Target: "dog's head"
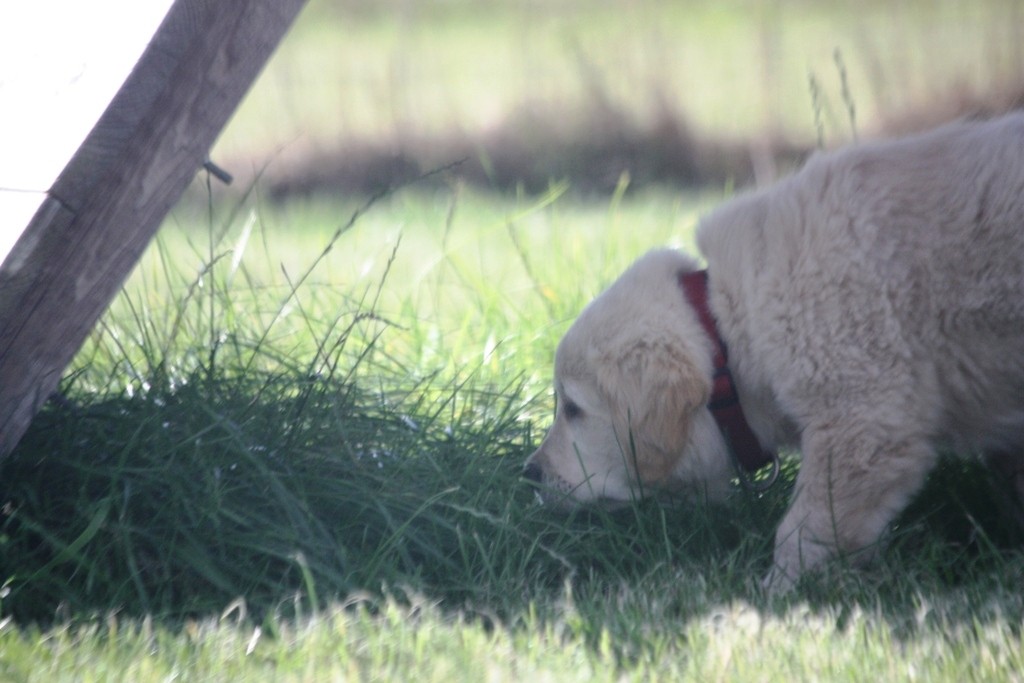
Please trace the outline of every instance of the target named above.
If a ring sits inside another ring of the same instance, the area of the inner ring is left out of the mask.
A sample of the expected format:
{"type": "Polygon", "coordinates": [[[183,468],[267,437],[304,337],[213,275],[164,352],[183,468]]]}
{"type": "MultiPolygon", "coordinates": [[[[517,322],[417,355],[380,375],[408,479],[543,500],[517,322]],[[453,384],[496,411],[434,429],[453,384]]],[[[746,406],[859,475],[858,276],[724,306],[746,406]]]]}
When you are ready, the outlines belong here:
{"type": "Polygon", "coordinates": [[[731,472],[726,446],[706,405],[711,391],[712,361],[709,341],[678,285],[679,274],[697,269],[695,262],[676,251],[660,250],[645,255],[584,310],[557,347],[555,362],[556,412],[554,422],[540,447],[528,458],[523,475],[537,484],[542,501],[560,508],[583,503],[620,504],[648,494],[691,489],[713,499],[721,498],[728,488],[731,472]]]}

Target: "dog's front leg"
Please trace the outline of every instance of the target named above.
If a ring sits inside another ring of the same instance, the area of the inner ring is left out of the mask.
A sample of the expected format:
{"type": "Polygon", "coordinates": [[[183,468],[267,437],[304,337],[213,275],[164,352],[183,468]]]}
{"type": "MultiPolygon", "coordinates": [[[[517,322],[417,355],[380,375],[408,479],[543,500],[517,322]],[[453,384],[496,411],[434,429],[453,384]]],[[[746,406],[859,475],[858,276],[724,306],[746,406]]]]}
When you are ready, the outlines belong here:
{"type": "Polygon", "coordinates": [[[774,593],[790,590],[802,575],[836,558],[855,563],[862,563],[871,557],[888,525],[920,487],[935,461],[934,452],[924,439],[899,434],[895,425],[869,420],[852,422],[837,419],[822,421],[821,426],[805,429],[802,440],[802,462],[793,502],[777,531],[773,567],[765,580],[765,586],[774,593]]]}

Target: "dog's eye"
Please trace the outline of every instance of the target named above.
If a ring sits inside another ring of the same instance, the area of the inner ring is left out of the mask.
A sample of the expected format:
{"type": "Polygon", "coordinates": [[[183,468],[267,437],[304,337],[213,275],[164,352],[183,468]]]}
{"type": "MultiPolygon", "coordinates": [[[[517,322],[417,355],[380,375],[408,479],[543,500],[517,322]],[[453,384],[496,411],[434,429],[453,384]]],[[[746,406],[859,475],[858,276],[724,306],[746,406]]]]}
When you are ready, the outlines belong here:
{"type": "Polygon", "coordinates": [[[563,408],[566,418],[571,420],[582,416],[583,412],[582,408],[579,405],[572,401],[566,401],[563,408]]]}

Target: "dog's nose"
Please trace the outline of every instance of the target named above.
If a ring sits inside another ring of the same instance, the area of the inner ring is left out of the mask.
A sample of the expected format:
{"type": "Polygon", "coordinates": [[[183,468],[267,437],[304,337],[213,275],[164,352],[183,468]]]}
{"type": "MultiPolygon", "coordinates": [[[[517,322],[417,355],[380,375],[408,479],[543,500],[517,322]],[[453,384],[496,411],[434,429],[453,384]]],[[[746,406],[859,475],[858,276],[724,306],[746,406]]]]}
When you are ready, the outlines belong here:
{"type": "Polygon", "coordinates": [[[542,470],[536,463],[528,463],[524,468],[522,475],[524,479],[525,479],[536,484],[541,484],[543,475],[542,470]]]}

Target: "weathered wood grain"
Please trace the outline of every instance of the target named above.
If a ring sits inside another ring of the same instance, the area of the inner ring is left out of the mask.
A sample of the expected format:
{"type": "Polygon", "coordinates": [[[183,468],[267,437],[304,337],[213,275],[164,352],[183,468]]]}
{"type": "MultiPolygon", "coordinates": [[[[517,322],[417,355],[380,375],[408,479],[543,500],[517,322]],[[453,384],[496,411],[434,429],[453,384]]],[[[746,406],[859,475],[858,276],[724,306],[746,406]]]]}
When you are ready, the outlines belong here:
{"type": "Polygon", "coordinates": [[[166,214],[203,163],[213,142],[306,0],[177,0],[127,81],[50,191],[50,195],[0,269],[0,458],[11,452],[44,400],[54,391],[64,370],[137,261],[166,214]]]}

